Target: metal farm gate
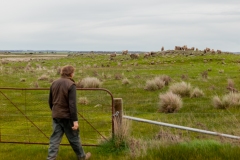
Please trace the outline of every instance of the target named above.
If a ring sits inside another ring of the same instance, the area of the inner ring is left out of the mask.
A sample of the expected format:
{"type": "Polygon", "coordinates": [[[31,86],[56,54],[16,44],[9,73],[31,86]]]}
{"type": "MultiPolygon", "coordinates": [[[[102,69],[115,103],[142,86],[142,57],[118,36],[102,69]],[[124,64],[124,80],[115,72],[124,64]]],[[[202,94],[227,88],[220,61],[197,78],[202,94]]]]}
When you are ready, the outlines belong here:
{"type": "MultiPolygon", "coordinates": [[[[13,143],[36,144],[49,144],[49,138],[52,132],[52,124],[51,111],[48,105],[49,88],[33,88],[29,89],[25,88],[0,88],[0,143],[13,143]]],[[[77,101],[79,124],[80,134],[82,145],[89,146],[98,144],[102,141],[105,141],[112,136],[114,128],[113,123],[113,96],[107,89],[77,89],[77,101]]],[[[61,145],[67,145],[69,144],[65,136],[64,135],[61,145]]]]}

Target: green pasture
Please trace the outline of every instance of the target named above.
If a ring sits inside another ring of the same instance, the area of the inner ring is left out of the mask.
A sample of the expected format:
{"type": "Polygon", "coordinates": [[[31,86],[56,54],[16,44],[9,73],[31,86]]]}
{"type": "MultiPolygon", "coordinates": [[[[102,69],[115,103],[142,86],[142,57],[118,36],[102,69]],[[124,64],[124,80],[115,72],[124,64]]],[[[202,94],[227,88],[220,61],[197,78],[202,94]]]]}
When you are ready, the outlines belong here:
{"type": "MultiPolygon", "coordinates": [[[[138,59],[132,59],[128,56],[124,56],[120,54],[111,59],[109,54],[73,54],[69,56],[46,60],[40,60],[34,59],[26,62],[20,61],[6,61],[2,56],[0,66],[0,87],[23,88],[49,88],[52,81],[56,79],[60,76],[58,70],[62,66],[70,64],[74,66],[76,70],[74,79],[77,84],[85,77],[97,77],[102,83],[101,88],[105,88],[112,93],[114,98],[123,98],[123,110],[125,115],[195,128],[233,135],[240,136],[240,115],[239,106],[233,106],[227,109],[217,109],[213,107],[212,102],[213,96],[222,96],[229,93],[227,87],[229,78],[233,81],[235,89],[240,90],[240,55],[227,53],[217,54],[204,54],[201,52],[190,52],[176,51],[173,53],[167,53],[159,52],[156,56],[144,58],[142,53],[138,59]],[[169,85],[178,82],[184,81],[191,84],[192,88],[197,87],[204,92],[204,96],[196,98],[183,97],[183,107],[177,112],[168,114],[159,112],[159,94],[165,94],[168,90],[170,86],[166,86],[160,90],[150,91],[145,89],[146,81],[161,75],[168,75],[172,80],[169,85]],[[125,77],[129,80],[130,84],[123,84],[122,81],[125,77]]],[[[109,141],[105,141],[93,131],[95,131],[79,114],[82,143],[87,143],[101,145],[97,147],[84,147],[86,151],[90,150],[94,154],[93,159],[178,159],[223,159],[234,159],[239,156],[237,152],[239,152],[238,140],[231,139],[160,126],[137,122],[128,120],[129,127],[127,128],[128,132],[123,144],[117,145],[115,141],[111,139],[111,100],[108,94],[102,91],[83,91],[79,90],[77,96],[87,98],[88,104],[80,104],[78,101],[78,111],[102,133],[109,141]]],[[[39,131],[32,123],[26,120],[26,116],[32,120],[48,137],[51,133],[51,114],[47,103],[48,95],[48,90],[43,91],[39,90],[26,92],[22,91],[1,90],[0,95],[1,104],[0,107],[0,118],[1,140],[8,141],[39,142],[47,143],[48,139],[42,134],[39,131]],[[7,100],[5,96],[11,98],[11,101],[7,100]]],[[[10,144],[1,143],[0,152],[0,156],[10,160],[13,157],[19,156],[20,159],[44,159],[47,153],[47,146],[37,145],[32,145],[10,144]]],[[[70,159],[75,156],[69,146],[61,146],[61,148],[58,159],[70,159]]],[[[65,138],[62,143],[68,143],[65,138]]]]}

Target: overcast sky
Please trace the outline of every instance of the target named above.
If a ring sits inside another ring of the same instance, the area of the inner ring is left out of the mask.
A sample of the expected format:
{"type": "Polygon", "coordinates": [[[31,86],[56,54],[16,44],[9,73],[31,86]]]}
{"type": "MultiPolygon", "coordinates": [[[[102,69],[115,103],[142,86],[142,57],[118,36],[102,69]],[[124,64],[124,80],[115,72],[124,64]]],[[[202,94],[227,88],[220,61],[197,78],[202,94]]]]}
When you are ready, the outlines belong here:
{"type": "Polygon", "coordinates": [[[127,49],[134,51],[159,51],[163,45],[165,49],[174,49],[175,46],[181,46],[185,45],[198,48],[202,50],[207,47],[217,50],[218,49],[225,51],[240,52],[240,0],[140,0],[1,0],[0,19],[0,50],[11,50],[15,49],[32,50],[61,50],[102,51],[119,51],[127,49]]]}

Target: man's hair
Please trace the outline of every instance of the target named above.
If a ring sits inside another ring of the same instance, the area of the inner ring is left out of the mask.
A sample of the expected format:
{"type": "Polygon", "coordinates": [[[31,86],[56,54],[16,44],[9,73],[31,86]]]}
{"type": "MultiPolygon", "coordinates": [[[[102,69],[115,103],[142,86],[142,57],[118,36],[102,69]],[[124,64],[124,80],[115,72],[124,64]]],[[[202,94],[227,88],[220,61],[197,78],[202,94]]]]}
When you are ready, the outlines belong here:
{"type": "Polygon", "coordinates": [[[64,77],[70,77],[73,72],[74,74],[75,68],[74,67],[70,65],[65,65],[67,66],[63,66],[61,69],[61,76],[64,77]]]}

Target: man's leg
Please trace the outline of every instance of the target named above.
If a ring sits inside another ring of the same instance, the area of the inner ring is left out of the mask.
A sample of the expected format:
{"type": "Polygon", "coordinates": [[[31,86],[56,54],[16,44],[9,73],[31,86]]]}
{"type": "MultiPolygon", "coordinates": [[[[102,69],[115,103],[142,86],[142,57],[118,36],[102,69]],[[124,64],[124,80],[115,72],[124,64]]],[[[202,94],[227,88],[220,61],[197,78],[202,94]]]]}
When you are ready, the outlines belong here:
{"type": "Polygon", "coordinates": [[[72,148],[76,154],[79,159],[85,159],[85,154],[82,146],[80,141],[79,130],[80,129],[76,130],[72,130],[73,123],[72,120],[66,120],[66,122],[64,124],[64,131],[69,142],[72,148]]]}
{"type": "Polygon", "coordinates": [[[54,160],[56,159],[59,148],[60,143],[64,133],[63,129],[61,125],[60,119],[53,119],[53,132],[50,138],[50,142],[48,151],[48,155],[47,160],[54,160]]]}

